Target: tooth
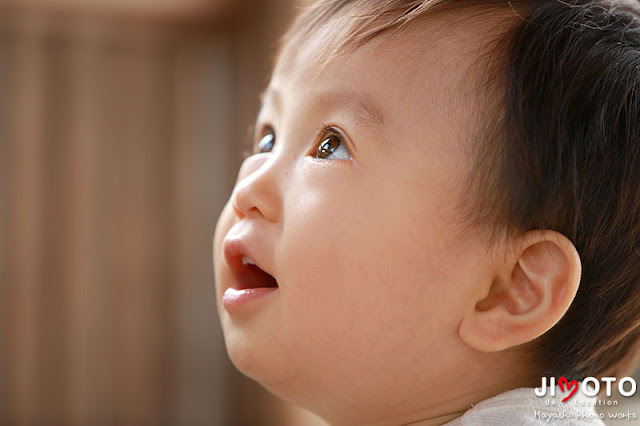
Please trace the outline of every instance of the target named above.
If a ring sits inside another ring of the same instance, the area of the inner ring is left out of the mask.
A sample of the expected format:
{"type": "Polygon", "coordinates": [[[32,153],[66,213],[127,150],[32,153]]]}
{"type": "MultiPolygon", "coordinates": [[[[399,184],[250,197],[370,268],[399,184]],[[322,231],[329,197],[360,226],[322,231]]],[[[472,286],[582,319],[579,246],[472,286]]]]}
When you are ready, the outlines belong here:
{"type": "Polygon", "coordinates": [[[255,261],[254,263],[253,260],[246,256],[243,256],[242,260],[242,264],[245,265],[249,264],[251,265],[255,265],[255,261]]]}

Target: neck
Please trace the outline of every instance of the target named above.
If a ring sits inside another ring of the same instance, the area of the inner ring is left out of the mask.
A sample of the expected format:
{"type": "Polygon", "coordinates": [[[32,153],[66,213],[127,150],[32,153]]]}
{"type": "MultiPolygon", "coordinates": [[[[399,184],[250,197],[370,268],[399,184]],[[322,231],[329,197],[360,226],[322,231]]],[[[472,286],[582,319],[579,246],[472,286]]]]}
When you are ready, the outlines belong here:
{"type": "Polygon", "coordinates": [[[366,424],[368,426],[422,426],[443,425],[463,415],[474,404],[498,394],[501,392],[485,389],[478,392],[469,392],[465,389],[468,393],[458,394],[446,401],[440,400],[436,400],[432,397],[425,397],[424,401],[436,401],[428,406],[423,405],[420,409],[414,410],[406,410],[402,411],[398,410],[395,415],[389,415],[388,410],[385,416],[383,415],[376,418],[366,417],[352,416],[329,419],[329,424],[333,426],[350,426],[366,424]]]}
{"type": "Polygon", "coordinates": [[[361,414],[374,415],[375,417],[362,417],[351,411],[348,416],[329,417],[330,424],[334,426],[348,426],[365,424],[369,426],[421,426],[442,425],[454,420],[462,415],[475,404],[509,390],[529,386],[529,381],[523,380],[524,375],[513,372],[508,377],[519,377],[521,380],[498,380],[505,377],[504,372],[493,371],[490,375],[490,370],[477,369],[483,373],[473,375],[474,368],[466,369],[465,377],[453,377],[438,382],[447,384],[449,386],[439,386],[436,392],[432,389],[422,393],[416,393],[408,400],[404,399],[400,405],[389,405],[392,401],[387,397],[387,399],[369,407],[365,410],[354,410],[361,414]],[[376,415],[372,408],[379,410],[376,415]]]}

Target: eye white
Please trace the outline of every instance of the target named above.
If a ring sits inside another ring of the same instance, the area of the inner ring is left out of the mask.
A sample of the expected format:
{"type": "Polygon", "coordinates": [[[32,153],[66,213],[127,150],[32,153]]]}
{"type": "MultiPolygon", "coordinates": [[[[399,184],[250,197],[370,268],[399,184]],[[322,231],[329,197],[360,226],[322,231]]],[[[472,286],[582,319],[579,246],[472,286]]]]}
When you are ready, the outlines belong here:
{"type": "Polygon", "coordinates": [[[261,153],[273,151],[272,150],[275,143],[275,136],[273,133],[269,133],[267,134],[261,138],[258,144],[258,151],[261,153]]]}

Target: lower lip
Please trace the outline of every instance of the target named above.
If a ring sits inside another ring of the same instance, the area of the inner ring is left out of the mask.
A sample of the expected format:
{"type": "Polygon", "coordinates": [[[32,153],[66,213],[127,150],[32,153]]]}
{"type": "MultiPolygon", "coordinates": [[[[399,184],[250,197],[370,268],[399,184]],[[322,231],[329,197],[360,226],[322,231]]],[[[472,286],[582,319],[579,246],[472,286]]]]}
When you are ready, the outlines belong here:
{"type": "Polygon", "coordinates": [[[274,294],[278,289],[278,287],[262,287],[260,288],[252,288],[244,289],[228,288],[223,294],[221,302],[223,307],[228,311],[236,311],[239,309],[254,305],[269,295],[274,294]]]}

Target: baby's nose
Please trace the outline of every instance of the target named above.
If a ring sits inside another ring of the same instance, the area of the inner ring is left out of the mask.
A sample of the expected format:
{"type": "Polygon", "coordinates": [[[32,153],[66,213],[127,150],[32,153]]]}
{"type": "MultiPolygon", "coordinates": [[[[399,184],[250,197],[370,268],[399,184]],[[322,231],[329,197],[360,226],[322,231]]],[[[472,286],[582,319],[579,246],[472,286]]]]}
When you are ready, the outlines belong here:
{"type": "Polygon", "coordinates": [[[236,185],[232,194],[232,204],[235,214],[241,219],[247,216],[252,217],[262,217],[272,222],[278,221],[280,217],[281,201],[281,197],[279,191],[280,186],[275,169],[276,165],[271,156],[266,154],[257,154],[245,160],[240,169],[236,185]]]}

